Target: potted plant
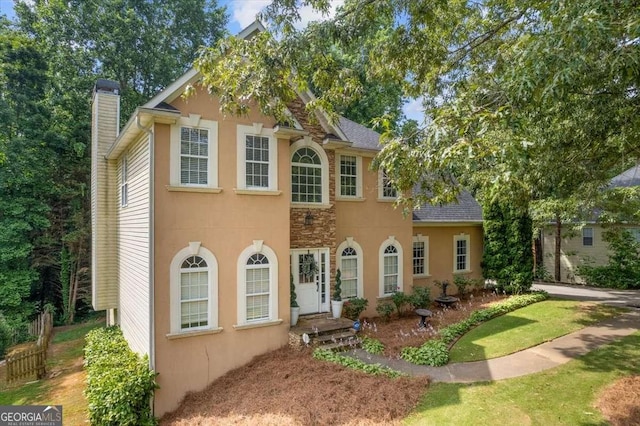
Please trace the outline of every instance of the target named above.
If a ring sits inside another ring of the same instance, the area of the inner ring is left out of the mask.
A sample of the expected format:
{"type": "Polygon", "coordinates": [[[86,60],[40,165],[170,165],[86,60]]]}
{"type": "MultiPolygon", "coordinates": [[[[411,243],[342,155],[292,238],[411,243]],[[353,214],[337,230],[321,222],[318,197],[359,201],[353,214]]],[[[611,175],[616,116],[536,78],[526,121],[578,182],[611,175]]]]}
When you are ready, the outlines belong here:
{"type": "Polygon", "coordinates": [[[340,269],[337,269],[336,274],[336,280],[333,294],[331,303],[332,311],[333,318],[340,318],[342,313],[343,306],[343,302],[341,296],[341,273],[340,269]]]}
{"type": "Polygon", "coordinates": [[[295,291],[295,287],[293,279],[293,274],[290,274],[290,322],[291,326],[295,326],[298,321],[300,308],[297,302],[297,295],[295,291]]]}

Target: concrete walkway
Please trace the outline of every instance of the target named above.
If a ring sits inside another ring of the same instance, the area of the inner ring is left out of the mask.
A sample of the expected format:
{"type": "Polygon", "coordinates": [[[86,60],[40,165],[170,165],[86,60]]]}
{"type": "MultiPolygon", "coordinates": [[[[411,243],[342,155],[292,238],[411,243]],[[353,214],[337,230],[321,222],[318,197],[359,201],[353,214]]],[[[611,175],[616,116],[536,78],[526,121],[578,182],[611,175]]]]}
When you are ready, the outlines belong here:
{"type": "MultiPolygon", "coordinates": [[[[497,380],[522,376],[546,370],[558,366],[587,353],[603,345],[608,344],[634,333],[640,329],[640,311],[635,308],[626,313],[598,324],[507,356],[481,361],[452,364],[441,367],[418,366],[399,359],[390,359],[382,356],[372,355],[360,349],[349,352],[350,355],[368,363],[378,363],[413,376],[428,376],[435,382],[464,383],[497,380]]],[[[621,296],[618,291],[606,291],[588,288],[579,288],[563,286],[552,286],[544,284],[536,286],[547,291],[553,296],[582,300],[593,300],[609,304],[630,306],[640,301],[640,291],[625,291],[621,296]],[[601,298],[593,298],[595,294],[601,295],[601,298]]]]}

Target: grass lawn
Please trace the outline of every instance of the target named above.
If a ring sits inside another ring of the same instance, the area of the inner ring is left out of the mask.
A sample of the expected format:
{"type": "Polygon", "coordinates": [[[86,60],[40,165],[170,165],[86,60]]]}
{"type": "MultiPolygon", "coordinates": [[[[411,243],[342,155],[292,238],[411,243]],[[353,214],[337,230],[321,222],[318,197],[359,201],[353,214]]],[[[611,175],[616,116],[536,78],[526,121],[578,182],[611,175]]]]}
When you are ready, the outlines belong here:
{"type": "Polygon", "coordinates": [[[7,385],[5,378],[5,367],[0,368],[0,405],[63,405],[63,423],[71,425],[87,424],[87,403],[83,393],[86,377],[83,367],[82,353],[84,345],[84,336],[90,330],[104,325],[104,320],[100,319],[81,324],[66,327],[54,328],[54,336],[49,349],[47,365],[48,378],[32,382],[7,385]]]}
{"type": "Polygon", "coordinates": [[[476,327],[462,337],[452,348],[450,352],[450,362],[462,362],[488,359],[506,355],[531,347],[594,324],[623,312],[619,308],[591,303],[565,300],[546,300],[493,319],[476,327]]]}
{"type": "Polygon", "coordinates": [[[601,347],[580,358],[545,372],[518,378],[486,383],[462,384],[435,384],[430,387],[416,411],[404,421],[408,425],[441,425],[445,424],[466,425],[493,424],[498,425],[595,425],[606,424],[594,404],[600,391],[606,386],[621,377],[640,373],[640,333],[636,333],[613,344],[601,347]]]}

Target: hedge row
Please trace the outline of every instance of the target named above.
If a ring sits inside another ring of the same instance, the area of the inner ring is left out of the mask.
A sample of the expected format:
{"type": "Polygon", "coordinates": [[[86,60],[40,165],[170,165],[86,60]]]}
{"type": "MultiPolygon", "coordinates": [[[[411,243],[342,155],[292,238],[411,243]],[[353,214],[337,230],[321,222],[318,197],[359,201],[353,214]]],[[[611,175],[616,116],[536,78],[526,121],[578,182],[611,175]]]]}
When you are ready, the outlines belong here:
{"type": "Polygon", "coordinates": [[[510,297],[509,299],[495,304],[487,308],[473,312],[468,318],[460,322],[447,326],[439,331],[440,338],[435,339],[431,339],[419,347],[404,347],[400,356],[405,360],[414,364],[420,365],[441,366],[447,364],[449,360],[449,345],[472,328],[491,319],[505,314],[529,305],[535,303],[545,300],[550,296],[545,292],[534,292],[510,297]]]}
{"type": "Polygon", "coordinates": [[[315,359],[322,360],[339,364],[345,367],[360,371],[374,375],[383,375],[392,378],[402,377],[404,374],[388,367],[377,364],[369,364],[357,359],[347,356],[339,354],[327,349],[322,349],[318,348],[313,351],[313,356],[315,359]]]}
{"type": "Polygon", "coordinates": [[[87,388],[85,392],[89,406],[89,419],[91,424],[102,425],[154,425],[158,423],[151,413],[150,401],[157,386],[155,379],[157,374],[149,368],[148,356],[141,357],[130,349],[119,328],[114,326],[92,330],[87,334],[84,352],[87,375],[87,388]]]}

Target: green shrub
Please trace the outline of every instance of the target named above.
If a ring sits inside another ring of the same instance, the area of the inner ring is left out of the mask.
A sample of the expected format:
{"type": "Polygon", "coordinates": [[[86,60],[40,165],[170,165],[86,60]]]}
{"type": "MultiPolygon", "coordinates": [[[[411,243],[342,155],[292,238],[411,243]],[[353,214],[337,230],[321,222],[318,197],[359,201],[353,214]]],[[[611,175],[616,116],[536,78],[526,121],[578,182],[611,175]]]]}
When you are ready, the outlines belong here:
{"type": "Polygon", "coordinates": [[[385,321],[389,321],[394,310],[394,309],[393,305],[387,302],[382,301],[381,303],[380,301],[376,307],[377,314],[378,313],[385,321]]]}
{"type": "Polygon", "coordinates": [[[344,315],[348,318],[354,320],[358,320],[361,314],[366,308],[368,305],[368,300],[364,298],[353,298],[344,302],[343,307],[344,315]]]}
{"type": "Polygon", "coordinates": [[[87,388],[85,392],[89,407],[89,419],[91,424],[108,425],[155,425],[158,421],[151,415],[150,402],[154,391],[157,387],[155,379],[156,373],[150,369],[147,356],[141,357],[131,350],[118,327],[111,327],[92,330],[86,335],[85,364],[87,372],[87,388]]]}
{"type": "Polygon", "coordinates": [[[420,365],[441,366],[446,365],[449,359],[449,355],[447,346],[441,339],[433,339],[428,341],[418,348],[412,347],[406,347],[402,349],[401,356],[403,359],[414,364],[420,365]]]}
{"type": "Polygon", "coordinates": [[[348,368],[360,371],[377,376],[382,375],[393,378],[404,376],[404,374],[388,367],[377,364],[369,364],[357,359],[339,354],[326,349],[319,349],[314,349],[313,356],[316,359],[336,363],[348,368]]]}
{"type": "Polygon", "coordinates": [[[401,356],[405,361],[420,365],[441,366],[446,364],[449,360],[448,349],[448,345],[477,325],[493,318],[540,301],[546,300],[549,295],[545,292],[536,292],[513,296],[506,300],[493,305],[488,308],[473,312],[467,319],[450,325],[438,331],[441,338],[429,340],[419,347],[406,347],[402,349],[401,356]]]}
{"type": "Polygon", "coordinates": [[[0,359],[3,359],[7,349],[11,344],[11,335],[12,331],[10,327],[1,313],[0,316],[0,359]]]}
{"type": "Polygon", "coordinates": [[[630,232],[620,228],[612,228],[603,233],[603,239],[609,243],[609,248],[612,253],[609,258],[608,264],[603,266],[581,265],[577,268],[577,274],[586,280],[587,284],[600,287],[627,289],[640,288],[640,243],[638,243],[630,232]]]}
{"type": "Polygon", "coordinates": [[[410,301],[409,297],[402,291],[396,291],[392,294],[391,298],[399,317],[401,316],[410,301]]]}
{"type": "Polygon", "coordinates": [[[469,293],[473,287],[479,287],[483,284],[483,280],[470,279],[467,275],[463,274],[459,274],[454,276],[454,283],[456,286],[458,291],[458,295],[462,297],[469,293]]]}
{"type": "Polygon", "coordinates": [[[409,298],[408,302],[412,305],[414,309],[424,308],[428,308],[431,302],[430,297],[430,289],[426,287],[417,286],[413,286],[413,294],[409,298]]]}
{"type": "Polygon", "coordinates": [[[367,352],[373,354],[382,354],[384,350],[384,344],[378,340],[373,338],[368,337],[364,336],[361,343],[363,349],[367,352]]]}

